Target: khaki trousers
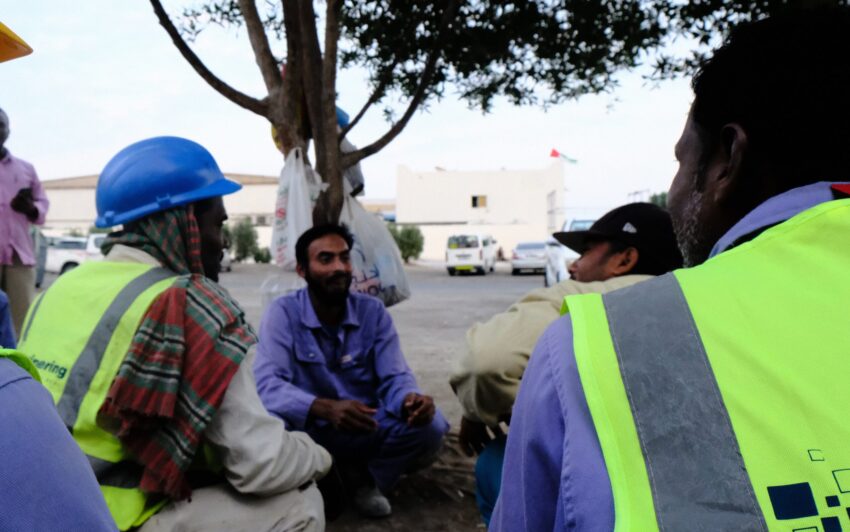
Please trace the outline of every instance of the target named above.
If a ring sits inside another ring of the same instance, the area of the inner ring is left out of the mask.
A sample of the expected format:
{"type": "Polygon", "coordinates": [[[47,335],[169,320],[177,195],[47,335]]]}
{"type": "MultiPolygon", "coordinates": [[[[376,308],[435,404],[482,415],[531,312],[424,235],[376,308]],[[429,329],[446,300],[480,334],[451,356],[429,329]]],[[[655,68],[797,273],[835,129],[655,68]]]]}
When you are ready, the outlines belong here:
{"type": "Polygon", "coordinates": [[[228,483],[203,488],[193,491],[191,499],[168,504],[139,528],[138,532],[266,532],[276,531],[321,532],[325,529],[324,509],[322,497],[314,482],[302,491],[297,489],[271,496],[262,497],[238,493],[228,483]]]}
{"type": "Polygon", "coordinates": [[[15,252],[13,256],[13,265],[0,265],[0,288],[5,292],[9,299],[12,319],[15,330],[16,337],[20,339],[21,329],[29,307],[35,296],[35,267],[23,265],[15,252]]]}

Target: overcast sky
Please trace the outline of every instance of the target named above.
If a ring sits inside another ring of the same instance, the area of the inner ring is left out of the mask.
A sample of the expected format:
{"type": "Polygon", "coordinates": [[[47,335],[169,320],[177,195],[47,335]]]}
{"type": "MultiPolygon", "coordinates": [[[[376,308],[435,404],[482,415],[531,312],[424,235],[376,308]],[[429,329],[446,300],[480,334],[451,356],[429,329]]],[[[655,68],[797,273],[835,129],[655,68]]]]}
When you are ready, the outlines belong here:
{"type": "MultiPolygon", "coordinates": [[[[43,180],[97,173],[118,150],[135,141],[155,135],[180,135],[207,146],[225,172],[278,175],[283,157],[274,149],[267,121],[227,101],[202,81],[176,51],[146,1],[86,0],[82,2],[0,0],[2,21],[24,38],[35,50],[32,55],[0,66],[0,105],[10,116],[12,133],[7,145],[13,153],[33,163],[43,180]]],[[[623,204],[635,190],[665,191],[676,169],[672,150],[685,120],[691,96],[687,80],[667,82],[654,89],[638,73],[621,75],[621,87],[610,94],[588,97],[545,110],[497,102],[490,114],[470,109],[449,90],[445,98],[414,116],[407,128],[387,148],[363,162],[367,198],[389,198],[395,196],[396,168],[403,164],[415,170],[431,170],[437,166],[453,170],[536,169],[552,164],[548,154],[553,146],[580,162],[565,167],[568,216],[623,204]]],[[[244,33],[217,30],[204,33],[193,46],[215,74],[245,93],[262,96],[263,84],[244,33]]],[[[339,105],[353,116],[368,96],[361,71],[343,72],[338,81],[339,105]]],[[[388,126],[377,107],[348,136],[356,145],[364,145],[378,138],[388,126]]],[[[169,1],[165,7],[173,14],[186,2],[169,1]]]]}

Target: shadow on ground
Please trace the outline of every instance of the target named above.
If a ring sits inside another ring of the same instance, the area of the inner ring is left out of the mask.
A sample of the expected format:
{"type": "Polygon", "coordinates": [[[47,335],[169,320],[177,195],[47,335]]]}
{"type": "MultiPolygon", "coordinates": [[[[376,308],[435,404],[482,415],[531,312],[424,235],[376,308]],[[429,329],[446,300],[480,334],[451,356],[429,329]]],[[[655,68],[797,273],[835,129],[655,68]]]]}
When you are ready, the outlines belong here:
{"type": "Polygon", "coordinates": [[[327,532],[385,532],[389,531],[462,532],[484,530],[475,501],[474,491],[473,460],[462,454],[458,445],[456,434],[450,433],[439,457],[431,466],[421,471],[402,477],[390,497],[394,513],[387,518],[371,519],[361,517],[351,505],[340,518],[328,524],[327,532]]]}

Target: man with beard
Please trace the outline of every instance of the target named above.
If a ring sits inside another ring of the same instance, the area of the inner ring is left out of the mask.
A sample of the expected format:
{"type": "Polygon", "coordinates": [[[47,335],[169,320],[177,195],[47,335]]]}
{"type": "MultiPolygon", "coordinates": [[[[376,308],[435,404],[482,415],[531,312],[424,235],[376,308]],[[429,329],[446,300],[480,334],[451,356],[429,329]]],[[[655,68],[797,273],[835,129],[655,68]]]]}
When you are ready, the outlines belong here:
{"type": "Polygon", "coordinates": [[[275,300],[263,318],[255,370],[258,391],[267,409],[285,420],[291,429],[305,431],[328,450],[343,470],[353,476],[354,503],[363,514],[373,517],[390,515],[391,507],[386,495],[403,473],[427,464],[438,452],[448,424],[429,396],[422,394],[403,356],[391,318],[379,300],[367,295],[348,292],[353,277],[350,256],[353,238],[345,226],[325,225],[310,228],[296,242],[297,273],[307,281],[307,287],[275,300]]]}
{"type": "Polygon", "coordinates": [[[846,530],[850,485],[850,427],[847,423],[850,322],[848,318],[850,250],[850,104],[846,93],[850,80],[850,9],[838,8],[797,11],[737,27],[723,46],[701,65],[692,83],[695,99],[675,152],[680,165],[669,192],[669,206],[686,265],[693,267],[607,294],[567,297],[568,314],[549,327],[537,344],[519,391],[508,441],[502,491],[490,529],[495,531],[594,530],[846,530]]]}

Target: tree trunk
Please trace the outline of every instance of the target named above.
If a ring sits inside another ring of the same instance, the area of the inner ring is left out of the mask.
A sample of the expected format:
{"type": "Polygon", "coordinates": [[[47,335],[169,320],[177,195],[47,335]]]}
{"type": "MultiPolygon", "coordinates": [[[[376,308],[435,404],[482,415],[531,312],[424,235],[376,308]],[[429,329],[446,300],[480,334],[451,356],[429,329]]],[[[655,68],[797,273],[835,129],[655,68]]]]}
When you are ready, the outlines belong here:
{"type": "MultiPolygon", "coordinates": [[[[329,32],[326,36],[326,58],[322,58],[312,0],[292,0],[283,2],[288,50],[286,73],[284,81],[285,102],[284,123],[300,123],[303,127],[301,139],[312,138],[315,146],[315,169],[329,188],[318,198],[313,213],[314,225],[337,223],[343,204],[341,157],[336,123],[335,102],[336,44],[338,37],[338,21],[336,16],[339,6],[336,0],[328,0],[329,32]]],[[[290,141],[295,144],[299,139],[295,138],[290,141]]]]}

